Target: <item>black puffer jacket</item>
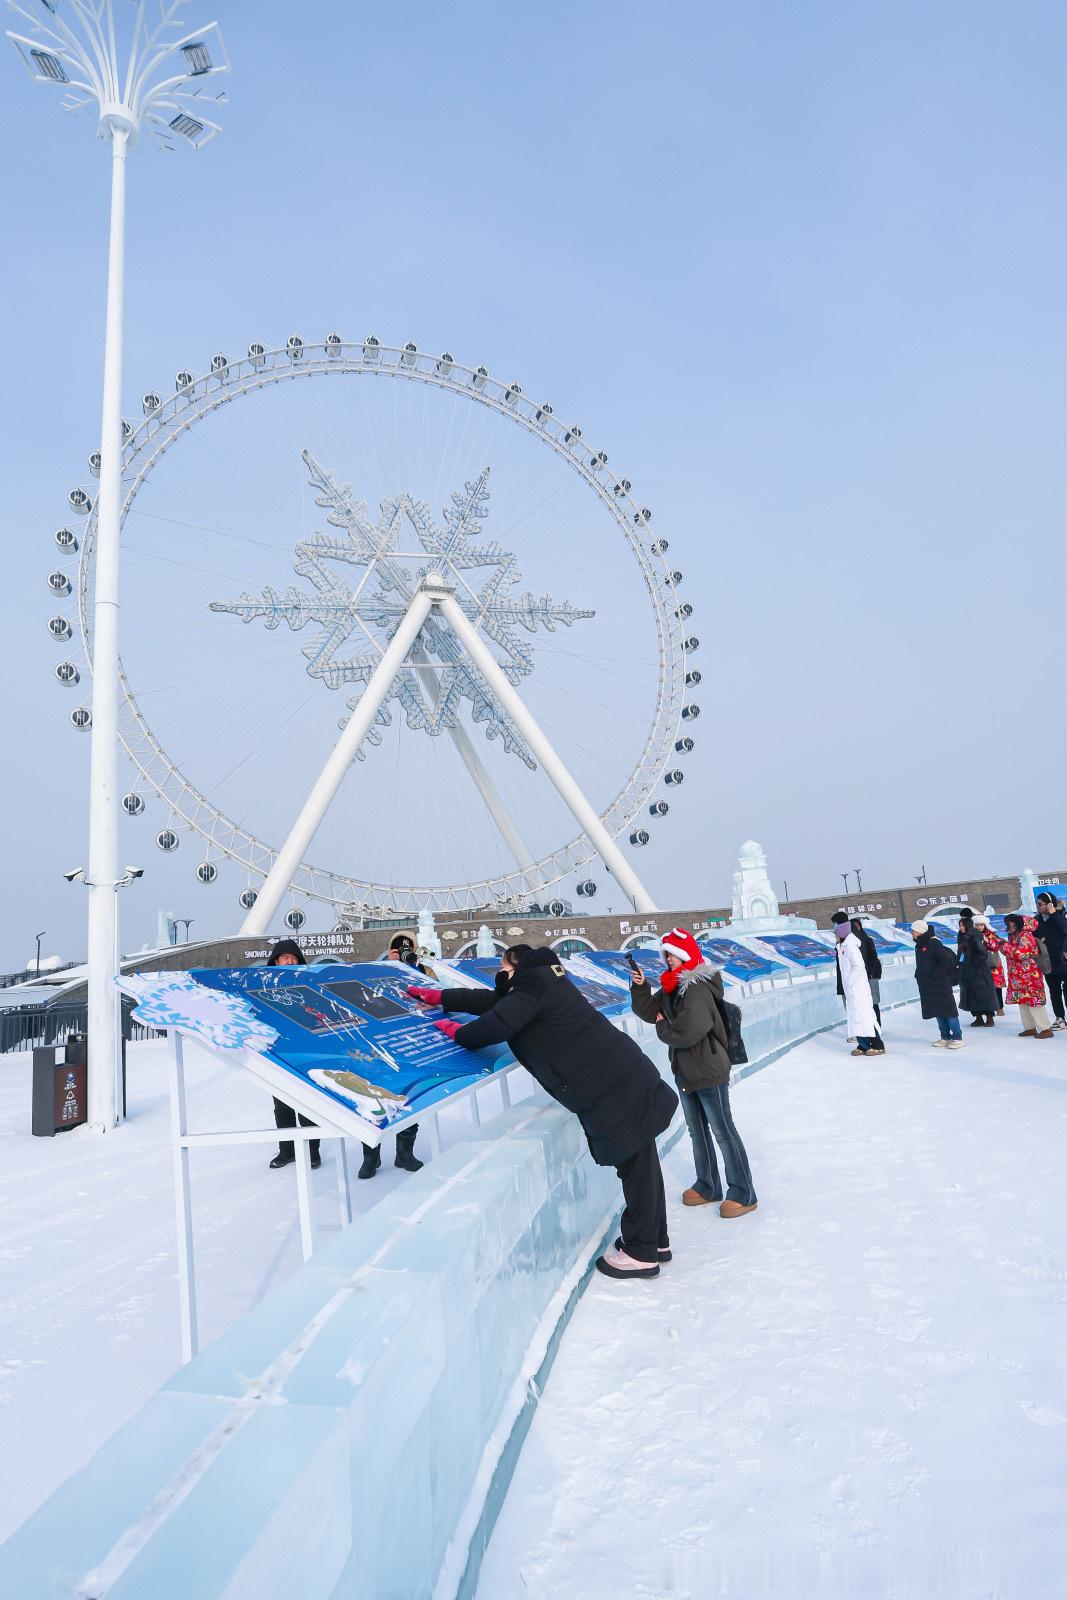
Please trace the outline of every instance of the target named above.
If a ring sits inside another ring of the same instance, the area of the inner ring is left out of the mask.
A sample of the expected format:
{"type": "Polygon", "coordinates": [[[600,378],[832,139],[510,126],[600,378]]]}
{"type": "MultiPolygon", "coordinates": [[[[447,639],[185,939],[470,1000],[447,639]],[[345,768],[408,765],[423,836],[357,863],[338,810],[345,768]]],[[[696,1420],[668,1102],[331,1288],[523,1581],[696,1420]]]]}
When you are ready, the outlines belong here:
{"type": "Polygon", "coordinates": [[[916,955],[915,976],[921,1002],[921,1012],[924,1019],[955,1017],[959,1014],[952,988],[957,979],[957,961],[954,953],[946,948],[931,931],[916,940],[915,951],[916,955]]]}
{"type": "Polygon", "coordinates": [[[1035,932],[1037,938],[1045,944],[1050,961],[1051,973],[1061,975],[1067,972],[1067,914],[1062,910],[1057,910],[1045,917],[1040,917],[1035,932]]]}
{"type": "Polygon", "coordinates": [[[959,1007],[976,1016],[995,1013],[1000,1005],[989,964],[989,952],[979,929],[973,928],[959,936],[958,945],[960,994],[959,1007]]]}
{"type": "Polygon", "coordinates": [[[618,1166],[668,1128],[678,1104],[677,1096],[635,1042],[600,1014],[568,979],[555,951],[536,948],[521,960],[507,988],[495,993],[465,989],[444,990],[441,1002],[447,1012],[477,1012],[477,1019],[460,1027],[454,1042],[471,1050],[505,1042],[518,1060],[553,1098],[580,1118],[594,1161],[603,1166],[618,1166]]]}
{"type": "Polygon", "coordinates": [[[649,983],[631,984],[631,1006],[636,1015],[655,1025],[658,1038],[669,1046],[672,1067],[683,1089],[692,1092],[729,1083],[731,1070],[726,1030],[719,1008],[724,996],[722,974],[708,962],[697,967],[679,970],[678,985],[673,992],[652,989],[649,983]]]}

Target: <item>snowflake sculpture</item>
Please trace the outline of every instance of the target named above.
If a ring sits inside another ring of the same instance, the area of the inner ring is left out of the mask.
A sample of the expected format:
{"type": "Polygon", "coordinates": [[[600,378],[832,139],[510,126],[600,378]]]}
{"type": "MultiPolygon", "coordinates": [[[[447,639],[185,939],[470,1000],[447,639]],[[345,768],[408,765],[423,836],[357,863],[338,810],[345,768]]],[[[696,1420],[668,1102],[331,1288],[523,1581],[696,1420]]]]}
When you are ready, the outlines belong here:
{"type": "MultiPolygon", "coordinates": [[[[259,598],[246,594],[233,601],[211,603],[211,609],[276,628],[284,621],[295,632],[315,623],[317,634],[302,647],[309,673],[332,688],[368,681],[425,574],[442,573],[454,584],[457,603],[497,648],[500,664],[510,681],[517,684],[533,670],[533,655],[517,631],[553,630],[596,614],[544,596],[513,592],[520,579],[515,556],[494,542],[480,542],[481,524],[488,515],[488,469],[454,495],[439,529],[427,504],[404,495],[382,501],[377,522],[371,522],[367,506],[304,451],[302,457],[328,523],[343,535],[319,533],[296,544],[295,572],[309,583],[314,594],[289,585],[283,596],[266,586],[259,598]],[[413,564],[400,540],[413,530],[427,559],[413,564]],[[359,631],[372,648],[365,653],[340,657],[341,648],[359,631]],[[354,588],[334,569],[337,564],[364,569],[354,588]],[[477,589],[466,574],[488,568],[489,574],[477,589]]],[[[435,736],[458,725],[463,702],[469,703],[474,722],[484,724],[487,739],[501,738],[504,748],[534,770],[535,761],[511,721],[495,701],[480,672],[467,662],[451,630],[431,613],[377,716],[379,726],[390,723],[389,700],[399,700],[410,728],[435,736]]],[[[367,742],[381,743],[379,728],[371,727],[367,742]]]]}
{"type": "Polygon", "coordinates": [[[261,1020],[249,1004],[239,997],[201,986],[188,972],[166,972],[152,975],[123,975],[120,987],[139,1002],[133,1012],[134,1019],[146,1026],[162,1030],[174,1028],[198,1038],[214,1048],[224,1049],[248,1048],[262,1053],[278,1039],[277,1031],[261,1020]]]}

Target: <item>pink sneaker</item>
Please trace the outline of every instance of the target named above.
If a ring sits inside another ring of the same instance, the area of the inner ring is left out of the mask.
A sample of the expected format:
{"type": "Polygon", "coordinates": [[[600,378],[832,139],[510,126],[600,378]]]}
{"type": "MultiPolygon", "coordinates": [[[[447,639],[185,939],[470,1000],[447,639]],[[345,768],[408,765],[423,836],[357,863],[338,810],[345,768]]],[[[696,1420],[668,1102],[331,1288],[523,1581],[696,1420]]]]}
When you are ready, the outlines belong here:
{"type": "Polygon", "coordinates": [[[658,1277],[660,1270],[659,1264],[642,1261],[632,1257],[622,1250],[606,1253],[596,1260],[596,1269],[610,1277],[621,1279],[658,1277]]]}

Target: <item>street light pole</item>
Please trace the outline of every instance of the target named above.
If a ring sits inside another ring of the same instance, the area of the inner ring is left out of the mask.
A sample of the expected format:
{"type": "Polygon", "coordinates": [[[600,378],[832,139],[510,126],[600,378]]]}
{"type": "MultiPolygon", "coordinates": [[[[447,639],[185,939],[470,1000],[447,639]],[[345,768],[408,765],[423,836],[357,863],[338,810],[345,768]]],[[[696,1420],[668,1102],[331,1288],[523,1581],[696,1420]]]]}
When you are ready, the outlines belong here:
{"type": "Polygon", "coordinates": [[[119,1053],[119,994],[115,983],[118,936],[118,843],[119,565],[122,434],[121,400],[123,335],[126,165],[129,131],[110,124],[112,158],[111,197],[100,454],[100,489],[98,498],[95,567],[93,675],[90,767],[87,1016],[88,1072],[87,1120],[96,1131],[108,1131],[118,1123],[114,1065],[119,1053]]]}
{"type": "MultiPolygon", "coordinates": [[[[91,666],[92,670],[88,887],[88,1124],[95,1132],[110,1132],[118,1123],[116,1084],[120,1048],[119,1031],[117,890],[123,880],[118,873],[118,723],[121,694],[119,647],[119,575],[123,450],[122,393],[126,179],[126,160],[147,125],[166,149],[180,142],[199,148],[221,130],[204,109],[225,98],[208,93],[209,80],[231,69],[217,23],[182,36],[177,19],[188,0],[167,0],[147,16],[145,0],[121,8],[127,24],[116,26],[113,0],[8,0],[8,6],[30,31],[7,33],[34,81],[63,89],[65,110],[94,110],[111,151],[111,187],[100,448],[100,488],[95,512],[94,565],[91,666]],[[122,36],[126,45],[123,63],[118,59],[122,36]]],[[[82,493],[83,506],[92,521],[91,501],[82,493]]]]}
{"type": "Polygon", "coordinates": [[[857,892],[862,894],[861,869],[853,869],[855,875],[857,880],[857,892]]]}
{"type": "Polygon", "coordinates": [[[36,971],[35,975],[39,980],[40,972],[40,963],[41,941],[46,930],[43,930],[36,934],[36,971]]]}
{"type": "Polygon", "coordinates": [[[846,899],[848,894],[848,880],[851,875],[851,868],[850,870],[840,874],[843,880],[846,899]]]}

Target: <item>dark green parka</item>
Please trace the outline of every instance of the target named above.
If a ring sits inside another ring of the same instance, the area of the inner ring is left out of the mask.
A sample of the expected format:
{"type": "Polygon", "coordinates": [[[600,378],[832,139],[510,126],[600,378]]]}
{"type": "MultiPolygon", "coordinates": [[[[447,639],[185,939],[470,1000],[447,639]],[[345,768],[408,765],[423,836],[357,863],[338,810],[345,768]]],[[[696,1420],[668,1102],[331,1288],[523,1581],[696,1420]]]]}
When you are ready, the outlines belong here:
{"type": "Polygon", "coordinates": [[[644,1021],[654,1024],[659,1039],[669,1047],[672,1068],[682,1088],[691,1092],[729,1083],[731,1067],[728,1052],[726,1031],[718,1004],[724,996],[721,972],[706,961],[697,967],[679,970],[679,983],[673,993],[653,988],[649,983],[631,984],[631,1008],[644,1021]],[[655,1021],[661,1013],[663,1021],[655,1021]]]}

